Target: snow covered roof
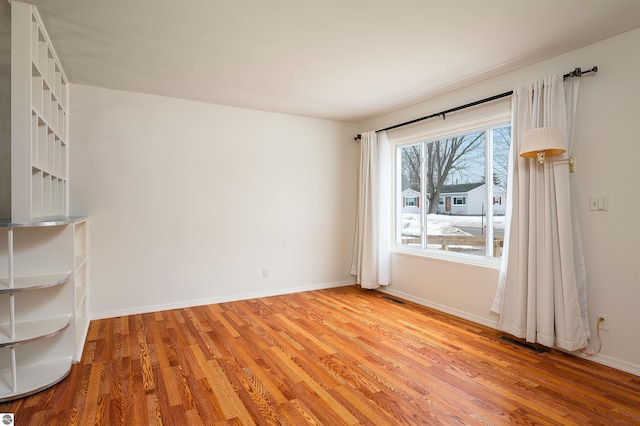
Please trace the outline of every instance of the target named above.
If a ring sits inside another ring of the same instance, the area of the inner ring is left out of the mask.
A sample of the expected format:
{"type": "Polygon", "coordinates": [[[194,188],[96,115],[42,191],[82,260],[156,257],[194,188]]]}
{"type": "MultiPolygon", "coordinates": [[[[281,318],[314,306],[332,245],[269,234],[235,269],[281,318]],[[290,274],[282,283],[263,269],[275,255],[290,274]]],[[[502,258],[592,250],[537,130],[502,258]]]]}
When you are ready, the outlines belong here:
{"type": "Polygon", "coordinates": [[[420,197],[420,192],[414,190],[410,188],[408,188],[403,191],[402,190],[401,196],[404,198],[416,198],[420,197]]]}
{"type": "Polygon", "coordinates": [[[484,185],[484,182],[477,182],[475,183],[462,184],[452,185],[443,185],[442,189],[440,194],[461,193],[466,193],[474,189],[484,185]]]}

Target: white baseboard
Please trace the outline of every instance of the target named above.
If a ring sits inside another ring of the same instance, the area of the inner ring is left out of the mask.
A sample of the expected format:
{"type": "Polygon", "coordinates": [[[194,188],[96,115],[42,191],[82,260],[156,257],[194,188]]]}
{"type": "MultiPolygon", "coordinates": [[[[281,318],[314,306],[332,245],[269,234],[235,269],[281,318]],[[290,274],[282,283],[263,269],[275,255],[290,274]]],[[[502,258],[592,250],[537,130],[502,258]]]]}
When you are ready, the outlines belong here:
{"type": "Polygon", "coordinates": [[[590,356],[580,353],[572,353],[572,354],[596,363],[603,365],[638,376],[640,376],[640,366],[608,356],[600,354],[590,356]]]}
{"type": "Polygon", "coordinates": [[[494,320],[489,319],[462,311],[443,305],[436,303],[385,287],[381,287],[375,290],[377,290],[384,293],[396,296],[401,298],[432,309],[442,312],[479,324],[495,329],[498,327],[498,322],[497,318],[494,320]]]}
{"type": "MultiPolygon", "coordinates": [[[[498,330],[498,322],[497,317],[495,321],[452,308],[439,304],[388,288],[381,287],[376,290],[384,293],[396,296],[423,306],[483,325],[498,330]]],[[[640,377],[640,366],[608,356],[600,354],[593,356],[588,356],[575,351],[569,353],[599,364],[614,368],[640,377]]]]}
{"type": "Polygon", "coordinates": [[[338,282],[317,284],[305,286],[280,288],[272,290],[240,294],[235,294],[226,296],[207,299],[202,299],[157,305],[151,305],[140,307],[94,313],[90,316],[91,320],[103,319],[131,315],[142,314],[167,310],[179,309],[205,305],[257,298],[274,296],[317,290],[354,285],[354,280],[347,280],[338,282]]]}

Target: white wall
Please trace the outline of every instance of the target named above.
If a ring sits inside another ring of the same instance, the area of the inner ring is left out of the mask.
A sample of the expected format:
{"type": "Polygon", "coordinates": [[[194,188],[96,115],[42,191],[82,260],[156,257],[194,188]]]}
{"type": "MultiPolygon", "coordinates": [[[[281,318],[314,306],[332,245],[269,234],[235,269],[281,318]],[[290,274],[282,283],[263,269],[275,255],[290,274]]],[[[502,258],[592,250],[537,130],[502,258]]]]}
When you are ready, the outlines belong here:
{"type": "Polygon", "coordinates": [[[90,310],[94,318],[297,291],[352,283],[350,267],[356,204],[358,147],[353,141],[357,125],[76,85],[71,85],[71,144],[70,151],[71,213],[90,216],[90,310]],[[264,267],[269,268],[269,278],[262,277],[264,267]]]}
{"type": "Polygon", "coordinates": [[[9,4],[5,2],[0,2],[0,218],[9,218],[11,215],[11,76],[11,8],[9,4]]]}
{"type": "Polygon", "coordinates": [[[11,217],[11,79],[10,74],[4,74],[0,73],[0,219],[11,217]]]}
{"type": "MultiPolygon", "coordinates": [[[[443,110],[510,90],[517,86],[554,73],[565,73],[577,66],[587,68],[597,64],[600,70],[597,75],[581,79],[576,122],[575,144],[576,172],[571,175],[579,211],[588,278],[590,323],[593,337],[591,346],[597,349],[595,321],[597,313],[608,314],[610,330],[601,333],[603,342],[602,352],[592,360],[640,375],[640,275],[639,271],[640,249],[640,228],[637,221],[640,208],[640,63],[640,30],[636,30],[468,87],[420,104],[394,112],[361,124],[360,131],[376,129],[443,110]],[[588,208],[589,195],[606,195],[609,199],[609,211],[592,213],[588,208]]],[[[388,291],[487,325],[497,326],[497,318],[489,312],[495,291],[498,270],[394,253],[392,260],[392,282],[388,291]]]]}

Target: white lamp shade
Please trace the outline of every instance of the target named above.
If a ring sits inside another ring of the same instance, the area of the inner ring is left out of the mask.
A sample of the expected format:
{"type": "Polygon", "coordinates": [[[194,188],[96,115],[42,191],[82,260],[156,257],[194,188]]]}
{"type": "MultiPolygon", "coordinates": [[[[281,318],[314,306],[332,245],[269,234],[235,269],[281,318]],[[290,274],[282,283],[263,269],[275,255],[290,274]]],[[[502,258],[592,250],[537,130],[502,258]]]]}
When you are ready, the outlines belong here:
{"type": "Polygon", "coordinates": [[[566,145],[563,137],[557,128],[547,127],[542,127],[529,130],[525,132],[523,142],[520,148],[520,156],[525,157],[537,157],[539,152],[542,152],[546,156],[558,155],[566,152],[566,145]]]}

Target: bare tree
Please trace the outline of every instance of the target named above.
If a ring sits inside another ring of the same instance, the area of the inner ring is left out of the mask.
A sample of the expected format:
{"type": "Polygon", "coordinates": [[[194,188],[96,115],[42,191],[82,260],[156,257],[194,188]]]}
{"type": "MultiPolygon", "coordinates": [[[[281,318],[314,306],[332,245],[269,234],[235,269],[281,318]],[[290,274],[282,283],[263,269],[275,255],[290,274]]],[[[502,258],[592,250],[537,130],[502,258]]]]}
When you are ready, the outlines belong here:
{"type": "Polygon", "coordinates": [[[439,195],[449,176],[455,171],[462,177],[475,181],[479,179],[476,174],[470,172],[482,159],[484,151],[484,132],[479,132],[437,141],[427,144],[426,163],[426,173],[427,199],[429,203],[428,213],[437,213],[439,195]]]}
{"type": "Polygon", "coordinates": [[[407,146],[402,149],[402,190],[409,188],[419,192],[421,183],[420,177],[421,173],[421,144],[414,144],[416,145],[407,146]]]}
{"type": "Polygon", "coordinates": [[[506,126],[496,129],[495,130],[493,136],[493,153],[494,151],[493,161],[494,171],[493,169],[494,182],[496,185],[506,189],[509,157],[509,152],[511,141],[511,126],[506,126]]]}
{"type": "MultiPolygon", "coordinates": [[[[484,170],[484,151],[485,133],[483,131],[431,142],[424,145],[426,151],[424,157],[425,164],[426,198],[429,204],[428,213],[437,213],[438,200],[443,187],[452,176],[456,175],[456,182],[449,183],[467,183],[484,182],[486,174],[484,170]]],[[[402,190],[409,188],[417,191],[421,190],[421,144],[407,146],[402,149],[402,190]]],[[[508,151],[510,140],[510,127],[500,128],[500,135],[496,139],[499,144],[494,151],[494,168],[493,179],[495,184],[502,186],[506,185],[506,173],[508,161],[508,151]]]]}

